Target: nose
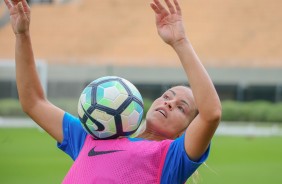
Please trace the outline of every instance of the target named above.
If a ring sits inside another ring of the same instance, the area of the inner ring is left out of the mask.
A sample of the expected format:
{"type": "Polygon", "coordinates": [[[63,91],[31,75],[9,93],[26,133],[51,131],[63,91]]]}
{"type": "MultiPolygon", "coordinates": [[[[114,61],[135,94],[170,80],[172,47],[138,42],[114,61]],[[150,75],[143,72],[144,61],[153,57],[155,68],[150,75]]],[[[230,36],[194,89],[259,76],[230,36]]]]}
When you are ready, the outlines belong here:
{"type": "Polygon", "coordinates": [[[173,102],[169,101],[165,101],[164,103],[166,107],[167,105],[170,111],[171,110],[173,109],[173,102]]]}

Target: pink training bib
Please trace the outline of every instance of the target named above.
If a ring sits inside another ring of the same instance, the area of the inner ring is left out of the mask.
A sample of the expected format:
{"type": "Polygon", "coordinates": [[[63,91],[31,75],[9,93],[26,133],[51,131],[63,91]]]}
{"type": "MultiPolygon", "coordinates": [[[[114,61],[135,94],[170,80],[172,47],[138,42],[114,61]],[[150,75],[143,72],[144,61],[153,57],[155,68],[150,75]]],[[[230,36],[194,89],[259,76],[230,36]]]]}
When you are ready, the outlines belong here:
{"type": "Polygon", "coordinates": [[[63,183],[66,184],[116,184],[114,183],[131,184],[138,183],[147,184],[160,183],[160,179],[166,155],[170,144],[173,140],[155,141],[151,141],[145,140],[131,141],[131,139],[126,138],[107,140],[94,140],[91,136],[87,135],[83,148],[69,171],[65,177],[63,183]]]}

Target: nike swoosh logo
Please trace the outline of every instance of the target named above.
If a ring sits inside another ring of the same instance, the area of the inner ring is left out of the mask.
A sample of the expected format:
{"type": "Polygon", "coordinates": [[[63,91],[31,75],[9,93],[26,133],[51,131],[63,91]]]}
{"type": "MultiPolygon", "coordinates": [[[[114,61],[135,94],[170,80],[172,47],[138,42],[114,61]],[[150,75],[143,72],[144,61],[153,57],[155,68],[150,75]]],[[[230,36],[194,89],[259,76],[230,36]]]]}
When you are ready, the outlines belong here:
{"type": "Polygon", "coordinates": [[[89,151],[88,156],[94,156],[106,154],[117,152],[122,151],[126,151],[124,150],[116,150],[102,151],[95,151],[95,147],[93,148],[89,151]]]}

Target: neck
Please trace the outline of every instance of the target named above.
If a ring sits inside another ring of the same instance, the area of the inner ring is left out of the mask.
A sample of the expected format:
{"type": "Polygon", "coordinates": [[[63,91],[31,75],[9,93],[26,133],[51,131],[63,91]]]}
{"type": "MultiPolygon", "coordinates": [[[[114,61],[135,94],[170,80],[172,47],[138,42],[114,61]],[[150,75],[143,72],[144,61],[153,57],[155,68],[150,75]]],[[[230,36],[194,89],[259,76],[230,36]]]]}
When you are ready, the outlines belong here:
{"type": "Polygon", "coordinates": [[[149,140],[161,141],[169,138],[166,137],[161,135],[156,132],[152,131],[146,129],[145,131],[137,136],[139,138],[143,138],[149,140]]]}

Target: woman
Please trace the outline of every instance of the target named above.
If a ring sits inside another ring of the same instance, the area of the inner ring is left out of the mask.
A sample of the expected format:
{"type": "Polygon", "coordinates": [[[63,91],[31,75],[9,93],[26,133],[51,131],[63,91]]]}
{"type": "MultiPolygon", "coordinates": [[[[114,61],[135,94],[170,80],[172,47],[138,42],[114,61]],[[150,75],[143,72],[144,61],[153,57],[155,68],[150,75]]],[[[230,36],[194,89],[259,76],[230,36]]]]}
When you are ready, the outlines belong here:
{"type": "Polygon", "coordinates": [[[191,175],[208,157],[210,142],[219,123],[221,116],[221,103],[211,80],[192,47],[191,43],[185,34],[180,7],[177,0],[165,0],[166,7],[157,0],[153,1],[150,5],[156,16],[156,23],[159,36],[175,50],[187,75],[191,88],[183,86],[177,86],[168,90],[160,97],[154,101],[146,116],[146,129],[136,138],[123,138],[111,140],[95,140],[83,130],[77,118],[67,113],[50,103],[45,97],[36,70],[29,31],[30,17],[30,10],[25,0],[4,0],[10,12],[12,26],[16,39],[15,53],[16,67],[16,78],[20,102],[24,111],[39,125],[53,137],[58,143],[58,147],[71,156],[75,161],[62,183],[184,183],[191,175]]]}

